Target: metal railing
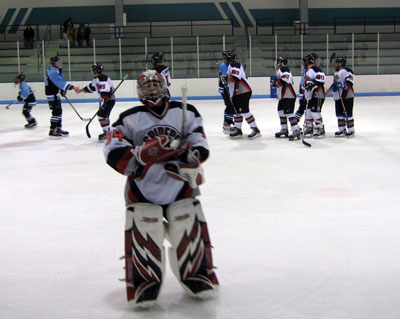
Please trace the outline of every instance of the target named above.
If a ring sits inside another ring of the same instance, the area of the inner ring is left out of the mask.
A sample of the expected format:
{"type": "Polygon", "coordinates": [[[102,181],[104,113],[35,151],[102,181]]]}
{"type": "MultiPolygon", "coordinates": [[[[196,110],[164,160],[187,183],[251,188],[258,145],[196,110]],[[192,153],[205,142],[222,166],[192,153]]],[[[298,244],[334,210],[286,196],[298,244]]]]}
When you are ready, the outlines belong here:
{"type": "MultiPolygon", "coordinates": [[[[296,35],[246,36],[184,37],[168,37],[154,38],[146,37],[139,39],[125,39],[121,38],[104,40],[93,39],[90,47],[71,47],[68,41],[63,42],[57,41],[56,53],[63,59],[66,79],[72,81],[87,80],[90,76],[90,66],[94,63],[103,63],[106,72],[114,79],[121,79],[125,74],[129,74],[131,78],[135,78],[144,70],[151,66],[151,55],[155,52],[163,51],[166,58],[166,64],[170,67],[172,78],[203,78],[216,76],[216,62],[222,62],[222,50],[231,49],[236,51],[239,61],[246,66],[246,71],[249,76],[267,76],[275,74],[273,63],[278,56],[284,56],[288,58],[293,75],[301,75],[300,61],[304,55],[313,52],[318,54],[320,66],[328,76],[333,73],[329,61],[333,52],[338,56],[345,56],[349,67],[353,68],[356,74],[400,74],[400,33],[385,34],[377,33],[373,34],[351,33],[352,34],[296,35]]],[[[29,65],[26,54],[29,50],[19,49],[19,42],[15,51],[15,45],[7,51],[7,62],[11,59],[16,62],[10,63],[6,71],[0,70],[0,81],[8,82],[6,75],[20,70],[28,74],[31,81],[41,81],[48,63],[49,56],[45,52],[45,41],[43,40],[36,54],[38,61],[38,67],[33,70],[27,69],[29,65]],[[24,62],[21,67],[20,63],[22,58],[24,62]],[[10,59],[11,54],[16,57],[10,59]],[[11,69],[17,64],[14,70],[11,69]]]]}

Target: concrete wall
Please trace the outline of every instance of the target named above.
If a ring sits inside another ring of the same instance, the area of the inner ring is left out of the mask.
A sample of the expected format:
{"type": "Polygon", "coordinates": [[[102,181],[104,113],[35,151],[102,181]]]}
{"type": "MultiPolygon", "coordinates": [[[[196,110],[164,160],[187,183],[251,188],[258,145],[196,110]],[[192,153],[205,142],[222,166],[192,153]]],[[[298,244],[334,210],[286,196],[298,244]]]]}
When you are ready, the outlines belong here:
{"type": "MultiPolygon", "coordinates": [[[[376,76],[372,75],[361,75],[355,77],[355,90],[356,94],[369,95],[400,95],[400,75],[380,75],[378,82],[376,76]]],[[[218,91],[218,82],[216,78],[209,78],[207,79],[177,79],[172,81],[171,93],[174,98],[179,98],[181,95],[180,87],[185,84],[188,88],[188,99],[213,99],[220,98],[218,91]]],[[[270,96],[269,78],[265,77],[253,77],[249,79],[253,92],[253,98],[266,98],[270,96]]],[[[136,88],[136,81],[130,80],[126,80],[117,91],[117,97],[121,100],[132,100],[137,99],[136,88]]],[[[1,94],[0,103],[7,104],[15,100],[18,93],[18,87],[9,83],[1,83],[0,88],[1,94]]],[[[88,94],[82,93],[78,95],[71,91],[68,94],[69,99],[79,102],[92,102],[98,100],[98,94],[88,94]]],[[[40,103],[47,103],[44,91],[44,83],[39,82],[29,83],[35,92],[36,97],[40,103]]],[[[295,77],[295,88],[297,92],[299,85],[300,77],[295,77]]],[[[73,82],[73,84],[83,87],[89,83],[89,82],[73,82]]],[[[327,76],[326,88],[332,83],[332,76],[327,76]]],[[[114,85],[119,84],[116,81],[114,85]]]]}

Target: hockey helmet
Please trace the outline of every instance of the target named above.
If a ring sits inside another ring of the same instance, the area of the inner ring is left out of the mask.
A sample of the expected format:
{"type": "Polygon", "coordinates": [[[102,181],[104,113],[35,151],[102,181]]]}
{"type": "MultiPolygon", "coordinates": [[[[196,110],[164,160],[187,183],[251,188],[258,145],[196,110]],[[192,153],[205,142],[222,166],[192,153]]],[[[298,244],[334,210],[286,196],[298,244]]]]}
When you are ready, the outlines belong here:
{"type": "Polygon", "coordinates": [[[52,57],[50,58],[50,62],[52,66],[56,66],[54,65],[58,62],[61,62],[61,59],[57,56],[52,57]]]}
{"type": "Polygon", "coordinates": [[[98,63],[94,64],[92,66],[92,71],[93,73],[97,73],[99,74],[103,72],[104,70],[104,68],[102,64],[98,63]]]}
{"type": "Polygon", "coordinates": [[[169,98],[167,92],[167,88],[165,82],[163,78],[159,73],[154,70],[147,70],[140,75],[137,80],[137,93],[139,98],[142,103],[149,107],[153,107],[162,106],[169,98]]]}
{"type": "Polygon", "coordinates": [[[335,63],[337,67],[338,68],[347,66],[346,65],[346,57],[338,57],[335,59],[335,63]]]}
{"type": "Polygon", "coordinates": [[[316,54],[312,53],[307,55],[303,58],[303,66],[306,67],[309,65],[311,65],[315,64],[315,63],[318,58],[318,56],[316,54]]]}
{"type": "Polygon", "coordinates": [[[287,66],[288,60],[286,57],[278,57],[275,62],[274,64],[275,68],[278,66],[287,66]]]}
{"type": "Polygon", "coordinates": [[[152,61],[154,65],[160,63],[164,62],[164,53],[162,52],[157,52],[152,55],[152,61]]]}
{"type": "Polygon", "coordinates": [[[17,84],[22,82],[25,81],[25,74],[22,72],[20,73],[19,74],[15,79],[15,82],[13,83],[17,84]]]}
{"type": "Polygon", "coordinates": [[[232,62],[236,61],[237,57],[236,53],[232,50],[227,50],[225,54],[225,57],[224,57],[228,62],[232,62]]]}

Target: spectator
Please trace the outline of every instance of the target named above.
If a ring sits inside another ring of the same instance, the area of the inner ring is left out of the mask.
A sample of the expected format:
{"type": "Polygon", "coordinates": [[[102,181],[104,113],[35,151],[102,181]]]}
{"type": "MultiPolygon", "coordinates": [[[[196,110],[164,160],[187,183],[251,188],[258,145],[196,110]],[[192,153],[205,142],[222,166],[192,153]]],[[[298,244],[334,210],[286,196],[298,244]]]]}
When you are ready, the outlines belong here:
{"type": "Polygon", "coordinates": [[[67,39],[67,35],[68,27],[71,26],[73,27],[73,22],[71,17],[67,19],[63,24],[63,36],[65,40],[67,39]]]}
{"type": "Polygon", "coordinates": [[[74,25],[69,25],[67,31],[67,39],[69,42],[71,47],[75,47],[75,30],[73,26],[74,25]]]}
{"type": "Polygon", "coordinates": [[[88,48],[90,45],[90,38],[91,30],[89,26],[85,26],[85,24],[80,24],[80,25],[77,32],[77,38],[79,46],[80,47],[84,46],[83,45],[83,41],[86,41],[88,48]]]}
{"type": "Polygon", "coordinates": [[[32,49],[34,41],[35,33],[31,26],[28,25],[24,31],[23,33],[24,41],[24,47],[28,49],[32,49]]]}

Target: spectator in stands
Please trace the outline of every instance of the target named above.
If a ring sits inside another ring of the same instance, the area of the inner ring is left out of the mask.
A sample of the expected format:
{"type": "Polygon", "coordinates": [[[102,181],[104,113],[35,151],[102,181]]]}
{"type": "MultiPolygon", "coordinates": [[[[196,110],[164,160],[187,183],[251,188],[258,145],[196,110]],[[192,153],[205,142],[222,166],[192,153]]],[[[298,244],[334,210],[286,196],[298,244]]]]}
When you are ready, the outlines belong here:
{"type": "Polygon", "coordinates": [[[67,40],[69,41],[70,45],[70,47],[75,47],[75,27],[74,29],[73,25],[69,25],[67,31],[67,40]]]}
{"type": "Polygon", "coordinates": [[[28,49],[32,49],[34,41],[35,33],[31,26],[28,25],[24,31],[23,33],[24,41],[24,47],[28,49]]]}
{"type": "Polygon", "coordinates": [[[77,34],[77,38],[79,46],[80,47],[84,46],[83,45],[83,41],[86,41],[88,48],[90,45],[90,38],[91,30],[89,26],[84,26],[86,25],[81,23],[78,29],[77,34]]]}
{"type": "Polygon", "coordinates": [[[71,17],[67,19],[63,24],[63,35],[65,40],[67,39],[67,35],[68,27],[71,26],[73,27],[73,22],[71,17]]]}

